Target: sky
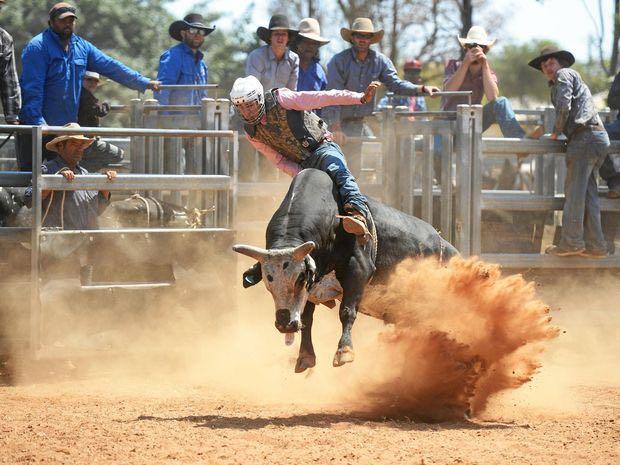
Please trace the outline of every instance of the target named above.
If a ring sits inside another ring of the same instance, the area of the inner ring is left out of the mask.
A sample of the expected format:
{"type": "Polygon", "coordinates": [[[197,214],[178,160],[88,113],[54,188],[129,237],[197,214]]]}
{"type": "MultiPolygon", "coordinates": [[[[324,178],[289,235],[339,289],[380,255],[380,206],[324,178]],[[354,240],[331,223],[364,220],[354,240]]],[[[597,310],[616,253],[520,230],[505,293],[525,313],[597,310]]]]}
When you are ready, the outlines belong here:
{"type": "MultiPolygon", "coordinates": [[[[496,32],[498,40],[496,47],[501,49],[502,42],[527,42],[533,39],[550,39],[572,52],[578,61],[588,61],[590,36],[598,35],[597,28],[591,18],[590,13],[598,20],[599,10],[598,11],[599,0],[546,0],[541,4],[535,0],[491,0],[493,7],[502,11],[511,11],[510,19],[506,20],[502,30],[496,32]]],[[[612,32],[613,0],[601,0],[603,5],[604,29],[604,42],[606,53],[609,54],[612,32]]],[[[255,0],[256,6],[253,20],[256,26],[268,24],[269,16],[267,12],[268,0],[255,0]]],[[[176,0],[168,7],[172,13],[182,16],[190,11],[196,0],[176,0]]],[[[215,11],[230,11],[231,0],[212,0],[210,4],[215,11]]],[[[240,12],[253,1],[250,0],[233,0],[234,9],[240,12]]],[[[229,28],[236,14],[232,12],[231,19],[220,26],[224,28],[229,28]]],[[[318,4],[331,2],[335,0],[318,0],[318,4]]]]}

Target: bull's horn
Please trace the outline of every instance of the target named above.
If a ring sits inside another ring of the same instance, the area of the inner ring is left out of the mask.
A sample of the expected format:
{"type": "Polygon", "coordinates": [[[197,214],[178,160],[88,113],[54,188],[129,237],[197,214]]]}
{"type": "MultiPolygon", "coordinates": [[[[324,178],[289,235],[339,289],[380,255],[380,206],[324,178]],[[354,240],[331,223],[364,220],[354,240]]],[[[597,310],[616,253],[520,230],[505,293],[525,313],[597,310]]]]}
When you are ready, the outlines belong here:
{"type": "Polygon", "coordinates": [[[250,257],[260,262],[262,262],[267,255],[268,255],[268,251],[265,249],[253,246],[247,245],[240,244],[232,246],[232,249],[236,252],[250,257]]]}
{"type": "Polygon", "coordinates": [[[293,260],[298,261],[302,261],[307,255],[313,251],[316,245],[313,241],[309,241],[295,248],[292,253],[293,260]]]}

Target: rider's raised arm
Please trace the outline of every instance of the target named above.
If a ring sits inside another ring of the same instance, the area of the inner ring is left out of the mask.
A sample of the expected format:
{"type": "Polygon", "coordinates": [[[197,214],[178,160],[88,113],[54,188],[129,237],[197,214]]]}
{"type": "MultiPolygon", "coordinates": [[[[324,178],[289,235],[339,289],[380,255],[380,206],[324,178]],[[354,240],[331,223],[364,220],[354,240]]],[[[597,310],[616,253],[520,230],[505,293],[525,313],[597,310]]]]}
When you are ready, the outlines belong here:
{"type": "Polygon", "coordinates": [[[290,110],[311,110],[333,105],[357,105],[361,104],[361,99],[365,93],[354,92],[347,90],[334,89],[326,91],[293,91],[286,88],[279,88],[276,93],[279,104],[284,108],[290,110]]]}

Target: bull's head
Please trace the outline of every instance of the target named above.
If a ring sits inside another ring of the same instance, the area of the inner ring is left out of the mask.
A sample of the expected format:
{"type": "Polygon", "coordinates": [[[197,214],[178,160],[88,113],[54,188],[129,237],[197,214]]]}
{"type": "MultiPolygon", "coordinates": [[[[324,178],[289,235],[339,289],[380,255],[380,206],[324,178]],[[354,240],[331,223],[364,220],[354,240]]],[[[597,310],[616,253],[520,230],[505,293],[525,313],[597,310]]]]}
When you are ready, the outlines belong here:
{"type": "MultiPolygon", "coordinates": [[[[301,329],[301,316],[308,298],[310,286],[313,282],[316,266],[314,261],[310,254],[315,247],[315,242],[307,242],[299,246],[283,249],[266,249],[245,245],[235,245],[232,250],[248,256],[258,261],[260,265],[260,272],[267,288],[273,297],[276,309],[275,326],[282,333],[294,333],[301,329]]],[[[257,269],[254,276],[248,280],[253,284],[260,279],[257,269]]]]}

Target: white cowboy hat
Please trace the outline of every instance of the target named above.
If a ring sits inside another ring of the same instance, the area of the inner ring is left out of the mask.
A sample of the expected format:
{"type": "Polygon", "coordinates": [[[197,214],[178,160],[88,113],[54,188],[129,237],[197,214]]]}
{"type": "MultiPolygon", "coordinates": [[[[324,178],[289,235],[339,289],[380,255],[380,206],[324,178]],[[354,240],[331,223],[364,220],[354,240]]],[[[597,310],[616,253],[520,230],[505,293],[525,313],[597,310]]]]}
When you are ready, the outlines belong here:
{"type": "Polygon", "coordinates": [[[350,29],[346,28],[341,28],[340,32],[343,39],[348,42],[352,42],[351,41],[352,34],[356,32],[361,33],[369,33],[373,34],[371,41],[372,44],[379,42],[382,38],[384,34],[384,29],[375,30],[373,25],[371,19],[367,18],[356,18],[353,23],[350,29]]]}
{"type": "Polygon", "coordinates": [[[300,21],[298,28],[298,36],[317,42],[318,42],[322,45],[326,44],[331,41],[320,36],[320,27],[319,23],[316,19],[312,18],[305,18],[300,21]]]}
{"type": "Polygon", "coordinates": [[[480,26],[472,26],[469,30],[466,38],[457,37],[457,38],[463,48],[468,44],[477,44],[486,47],[490,49],[496,41],[496,39],[489,39],[487,34],[484,28],[480,26]]]}
{"type": "MultiPolygon", "coordinates": [[[[46,144],[46,148],[51,151],[57,152],[57,144],[66,140],[75,140],[84,141],[86,147],[90,146],[94,142],[94,138],[89,138],[82,135],[73,135],[65,134],[67,135],[62,135],[55,138],[46,144]],[[88,144],[85,143],[88,142],[88,144]]],[[[80,125],[76,123],[69,123],[63,126],[64,128],[79,129],[80,125]]]]}

